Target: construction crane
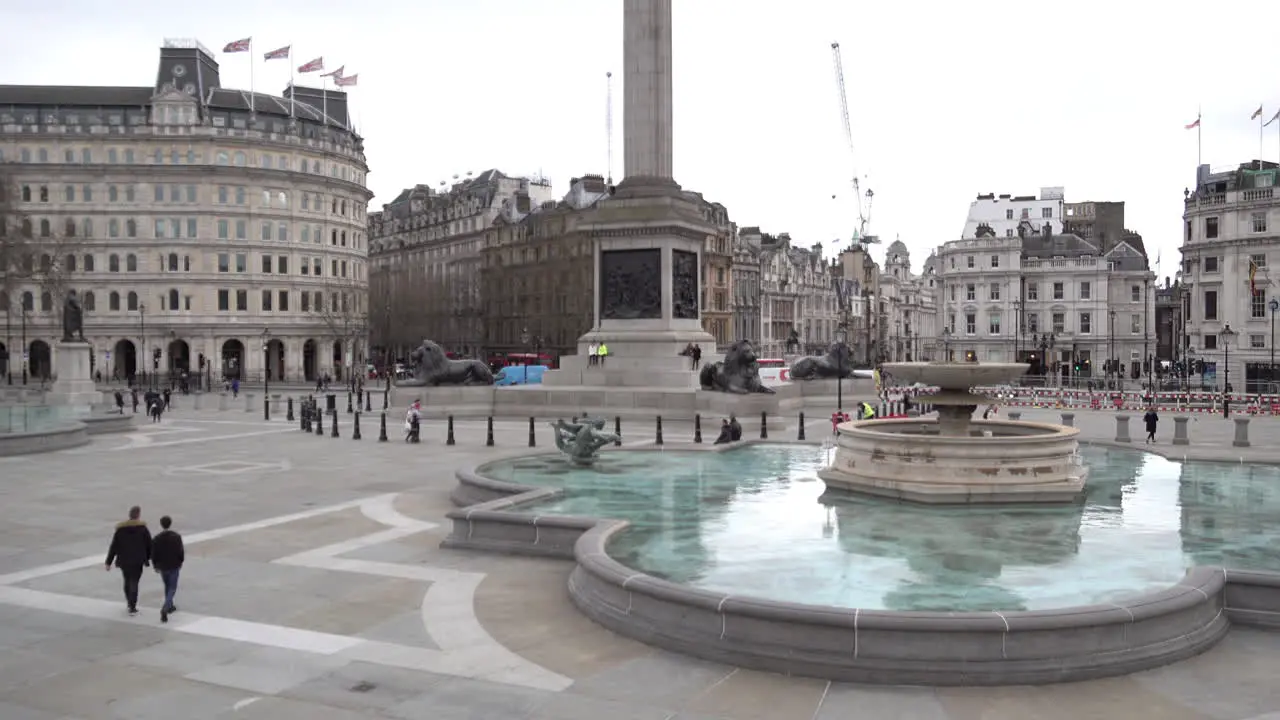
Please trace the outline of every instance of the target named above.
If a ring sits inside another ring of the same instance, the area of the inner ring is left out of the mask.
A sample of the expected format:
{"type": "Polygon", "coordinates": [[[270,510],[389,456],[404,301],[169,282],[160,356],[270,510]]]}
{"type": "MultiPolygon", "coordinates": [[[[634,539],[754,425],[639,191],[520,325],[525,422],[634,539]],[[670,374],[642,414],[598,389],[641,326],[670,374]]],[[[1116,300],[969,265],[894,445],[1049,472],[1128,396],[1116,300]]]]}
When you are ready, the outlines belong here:
{"type": "Polygon", "coordinates": [[[854,171],[852,179],[853,197],[857,206],[859,222],[852,239],[853,245],[865,248],[869,244],[879,243],[879,238],[867,233],[870,220],[872,202],[875,194],[869,187],[863,192],[856,168],[856,151],[853,140],[841,50],[838,42],[833,42],[831,46],[839,94],[841,117],[854,171]]]}

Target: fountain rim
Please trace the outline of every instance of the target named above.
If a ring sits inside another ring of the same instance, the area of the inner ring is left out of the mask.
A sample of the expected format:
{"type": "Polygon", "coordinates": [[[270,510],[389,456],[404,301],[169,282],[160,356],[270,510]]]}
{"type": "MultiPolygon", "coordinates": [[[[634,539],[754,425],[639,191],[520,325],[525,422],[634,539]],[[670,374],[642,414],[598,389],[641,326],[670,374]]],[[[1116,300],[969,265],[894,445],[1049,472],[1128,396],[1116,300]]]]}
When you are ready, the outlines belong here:
{"type": "MultiPolygon", "coordinates": [[[[929,443],[959,445],[1006,444],[1034,444],[1047,441],[1058,441],[1079,437],[1080,428],[1056,424],[1018,420],[976,419],[970,421],[970,427],[980,429],[986,427],[1009,427],[1030,428],[1044,431],[1037,434],[990,437],[974,436],[928,435],[929,443]]],[[[895,418],[852,421],[837,426],[838,435],[863,439],[885,440],[890,439],[921,439],[920,435],[878,431],[877,428],[927,425],[938,426],[937,418],[895,418]]]]}

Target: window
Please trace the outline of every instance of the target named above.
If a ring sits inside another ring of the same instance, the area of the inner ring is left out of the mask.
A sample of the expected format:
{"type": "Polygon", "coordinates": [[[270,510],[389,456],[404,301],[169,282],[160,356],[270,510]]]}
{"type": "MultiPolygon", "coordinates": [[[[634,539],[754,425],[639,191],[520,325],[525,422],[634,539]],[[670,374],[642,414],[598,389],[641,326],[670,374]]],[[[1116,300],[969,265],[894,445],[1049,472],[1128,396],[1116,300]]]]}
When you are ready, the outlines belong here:
{"type": "Polygon", "coordinates": [[[1085,312],[1079,313],[1079,332],[1082,334],[1091,334],[1092,330],[1092,320],[1091,313],[1085,312]]]}
{"type": "Polygon", "coordinates": [[[133,185],[125,185],[125,201],[131,203],[135,201],[136,196],[135,189],[133,185]]]}
{"type": "Polygon", "coordinates": [[[999,335],[1001,331],[1001,315],[998,313],[991,313],[989,316],[989,335],[999,335]]]}
{"type": "Polygon", "coordinates": [[[1065,295],[1064,288],[1064,283],[1060,282],[1055,282],[1053,285],[1053,300],[1063,300],[1065,295]]]}
{"type": "Polygon", "coordinates": [[[225,289],[218,289],[217,294],[218,310],[224,312],[229,311],[230,307],[229,291],[225,289]]]}
{"type": "Polygon", "coordinates": [[[971,255],[966,257],[966,267],[972,270],[975,266],[975,257],[971,255]]]}
{"type": "Polygon", "coordinates": [[[130,291],[127,295],[127,302],[126,306],[128,311],[138,311],[138,296],[136,292],[130,291]]]}
{"type": "Polygon", "coordinates": [[[949,261],[950,267],[951,269],[955,269],[956,265],[954,256],[948,259],[950,260],[949,261]]]}
{"type": "Polygon", "coordinates": [[[217,192],[217,202],[220,204],[227,204],[229,200],[229,188],[223,186],[219,186],[217,192]]]}
{"type": "Polygon", "coordinates": [[[261,240],[266,241],[270,241],[273,236],[273,227],[271,221],[263,221],[261,224],[261,240]]]}
{"type": "Polygon", "coordinates": [[[1265,336],[1261,334],[1252,334],[1249,336],[1250,348],[1253,349],[1261,349],[1265,348],[1265,336]]]}
{"type": "Polygon", "coordinates": [[[51,222],[47,219],[42,219],[40,222],[40,237],[52,237],[51,226],[51,222]]]}
{"type": "Polygon", "coordinates": [[[273,290],[261,290],[261,311],[268,312],[272,310],[273,290]]]}
{"type": "Polygon", "coordinates": [[[310,196],[306,193],[302,193],[301,198],[301,209],[306,210],[310,210],[310,196]]]}
{"type": "Polygon", "coordinates": [[[247,272],[247,255],[243,253],[238,253],[235,257],[235,271],[238,273],[243,273],[247,272]]]}
{"type": "Polygon", "coordinates": [[[178,271],[178,257],[176,253],[170,253],[167,257],[167,269],[172,272],[178,271]]]}
{"type": "Polygon", "coordinates": [[[305,257],[301,258],[300,265],[300,274],[305,275],[310,275],[310,260],[305,257]]]}
{"type": "Polygon", "coordinates": [[[118,292],[112,291],[109,296],[109,311],[119,311],[121,308],[120,296],[118,292]]]}
{"type": "Polygon", "coordinates": [[[96,310],[96,298],[93,292],[89,291],[90,292],[85,292],[82,298],[82,304],[83,308],[86,312],[90,312],[96,310]]]}
{"type": "Polygon", "coordinates": [[[170,289],[168,293],[168,304],[167,309],[171,311],[175,311],[179,309],[180,297],[178,289],[170,289]]]}
{"type": "Polygon", "coordinates": [[[1131,314],[1131,321],[1130,323],[1131,327],[1130,332],[1133,334],[1140,334],[1142,331],[1142,315],[1138,314],[1131,314]]]}
{"type": "Polygon", "coordinates": [[[1250,263],[1257,268],[1267,268],[1267,256],[1264,254],[1254,254],[1250,256],[1250,263]]]}
{"type": "Polygon", "coordinates": [[[247,222],[244,220],[237,220],[235,226],[236,240],[243,240],[247,239],[247,222]]]}
{"type": "Polygon", "coordinates": [[[242,151],[236,151],[234,154],[234,165],[244,167],[247,162],[247,158],[246,154],[242,151]]]}
{"type": "Polygon", "coordinates": [[[994,269],[1000,267],[1000,259],[998,255],[991,255],[990,258],[990,267],[994,269]]]}
{"type": "Polygon", "coordinates": [[[83,271],[88,272],[93,272],[95,269],[94,255],[85,255],[83,259],[83,271]]]}
{"type": "Polygon", "coordinates": [[[108,148],[108,163],[113,164],[118,163],[118,154],[116,148],[108,148]]]}
{"type": "Polygon", "coordinates": [[[279,223],[277,227],[277,240],[281,242],[288,242],[288,227],[286,223],[279,223]]]}
{"type": "Polygon", "coordinates": [[[322,260],[319,258],[313,258],[313,275],[317,277],[322,276],[322,260]]]}
{"type": "Polygon", "coordinates": [[[229,239],[229,221],[225,219],[219,219],[217,222],[217,237],[224,240],[229,239]]]}
{"type": "Polygon", "coordinates": [[[109,272],[120,272],[120,261],[119,256],[115,254],[110,254],[109,259],[108,266],[109,272]]]}
{"type": "Polygon", "coordinates": [[[1138,285],[1131,285],[1131,302],[1137,303],[1142,301],[1142,286],[1138,285]]]}
{"type": "Polygon", "coordinates": [[[994,301],[999,301],[1001,296],[1000,285],[997,283],[992,283],[989,287],[989,300],[994,301]]]}
{"type": "Polygon", "coordinates": [[[246,202],[246,192],[244,187],[235,187],[235,204],[240,205],[244,205],[246,202]]]}
{"type": "Polygon", "coordinates": [[[289,310],[289,292],[286,290],[279,290],[277,298],[277,311],[286,312],[289,310]]]}
{"type": "Polygon", "coordinates": [[[1218,350],[1218,336],[1216,335],[1208,334],[1203,337],[1204,347],[1205,350],[1218,350]]]}
{"type": "Polygon", "coordinates": [[[73,202],[75,199],[75,187],[70,185],[64,187],[64,202],[73,202]]]}
{"type": "Polygon", "coordinates": [[[1014,209],[1007,209],[1005,214],[1006,220],[1010,220],[1014,219],[1014,209]]]}
{"type": "Polygon", "coordinates": [[[276,270],[277,274],[288,274],[288,256],[282,255],[277,257],[276,262],[276,270]]]}
{"type": "Polygon", "coordinates": [[[196,238],[198,235],[198,218],[188,218],[186,221],[187,238],[196,238]]]}
{"type": "Polygon", "coordinates": [[[51,312],[53,303],[51,293],[46,291],[41,293],[41,306],[40,308],[41,312],[51,312]]]}
{"type": "Polygon", "coordinates": [[[966,285],[966,301],[976,301],[976,285],[971,283],[966,285]]]}
{"type": "Polygon", "coordinates": [[[126,257],[126,272],[137,272],[138,268],[137,256],[133,254],[128,254],[126,257]]]}
{"type": "Polygon", "coordinates": [[[1263,233],[1267,232],[1267,213],[1263,211],[1251,213],[1251,218],[1252,232],[1257,233],[1263,233]]]}
{"type": "Polygon", "coordinates": [[[247,290],[236,290],[236,310],[239,312],[247,312],[248,308],[247,294],[247,290]]]}
{"type": "Polygon", "coordinates": [[[311,297],[310,293],[304,291],[300,295],[300,311],[305,312],[310,312],[310,301],[311,297]]]}
{"type": "Polygon", "coordinates": [[[156,219],[154,222],[154,237],[158,239],[162,239],[166,237],[166,230],[167,224],[164,219],[156,219]]]}
{"type": "Polygon", "coordinates": [[[218,273],[227,273],[230,269],[230,257],[228,253],[221,253],[217,255],[218,265],[218,273]]]}
{"type": "Polygon", "coordinates": [[[1214,273],[1219,272],[1219,258],[1216,256],[1204,257],[1204,272],[1209,273],[1214,273]]]}
{"type": "Polygon", "coordinates": [[[155,184],[153,187],[154,201],[158,203],[165,201],[165,190],[163,185],[159,184],[155,184]]]}
{"type": "Polygon", "coordinates": [[[1057,312],[1052,313],[1051,320],[1052,323],[1051,332],[1055,334],[1062,334],[1065,330],[1065,313],[1057,312]]]}
{"type": "Polygon", "coordinates": [[[276,192],[276,205],[278,208],[287,209],[289,206],[289,201],[288,194],[283,191],[276,192]]]}
{"type": "Polygon", "coordinates": [[[1033,282],[1027,284],[1026,288],[1028,300],[1038,300],[1038,283],[1033,282]]]}
{"type": "Polygon", "coordinates": [[[966,334],[971,335],[976,334],[976,314],[972,313],[966,313],[965,316],[966,330],[966,334]]]}
{"type": "Polygon", "coordinates": [[[1038,313],[1030,313],[1025,316],[1027,329],[1025,330],[1029,333],[1039,333],[1039,326],[1038,313]]]}
{"type": "Polygon", "coordinates": [[[1252,292],[1250,302],[1250,317],[1254,319],[1264,319],[1266,316],[1267,304],[1266,291],[1261,289],[1257,289],[1252,292]]]}
{"type": "Polygon", "coordinates": [[[273,256],[268,254],[263,254],[261,257],[261,273],[272,274],[273,256]]]}
{"type": "Polygon", "coordinates": [[[1053,207],[1043,207],[1042,210],[1042,219],[1051,219],[1053,216],[1053,207]]]}
{"type": "Polygon", "coordinates": [[[108,188],[108,201],[112,203],[118,202],[119,198],[118,188],[114,185],[110,185],[108,188]]]}
{"type": "Polygon", "coordinates": [[[1206,320],[1218,320],[1218,295],[1217,291],[1211,290],[1205,290],[1203,298],[1203,318],[1206,320]]]}

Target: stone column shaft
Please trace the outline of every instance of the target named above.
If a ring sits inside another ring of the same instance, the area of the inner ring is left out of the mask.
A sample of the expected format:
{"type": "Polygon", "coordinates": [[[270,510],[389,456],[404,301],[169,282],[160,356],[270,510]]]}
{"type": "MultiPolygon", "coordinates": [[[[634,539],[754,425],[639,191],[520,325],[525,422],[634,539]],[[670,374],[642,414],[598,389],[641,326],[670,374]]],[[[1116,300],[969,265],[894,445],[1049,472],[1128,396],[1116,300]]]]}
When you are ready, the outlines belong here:
{"type": "Polygon", "coordinates": [[[672,63],[672,0],[624,0],[624,134],[624,178],[642,177],[669,180],[673,178],[673,86],[672,63]]]}

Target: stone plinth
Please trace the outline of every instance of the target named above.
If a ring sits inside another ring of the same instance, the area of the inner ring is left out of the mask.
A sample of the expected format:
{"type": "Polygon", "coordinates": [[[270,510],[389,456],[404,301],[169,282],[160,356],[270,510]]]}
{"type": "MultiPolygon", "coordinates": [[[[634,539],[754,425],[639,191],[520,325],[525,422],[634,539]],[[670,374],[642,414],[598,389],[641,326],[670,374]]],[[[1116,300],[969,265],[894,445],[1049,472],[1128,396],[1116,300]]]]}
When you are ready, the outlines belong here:
{"type": "Polygon", "coordinates": [[[61,342],[56,347],[54,355],[56,378],[46,399],[49,405],[68,406],[79,412],[86,413],[101,402],[101,395],[92,379],[91,364],[92,351],[90,344],[83,342],[61,342]]]}
{"type": "Polygon", "coordinates": [[[818,474],[830,488],[852,491],[932,504],[1063,503],[1080,501],[1088,472],[1077,459],[1079,429],[1049,424],[1001,421],[974,421],[972,430],[978,433],[992,432],[992,437],[938,435],[938,422],[931,420],[876,420],[843,424],[839,428],[834,464],[818,474]]]}

